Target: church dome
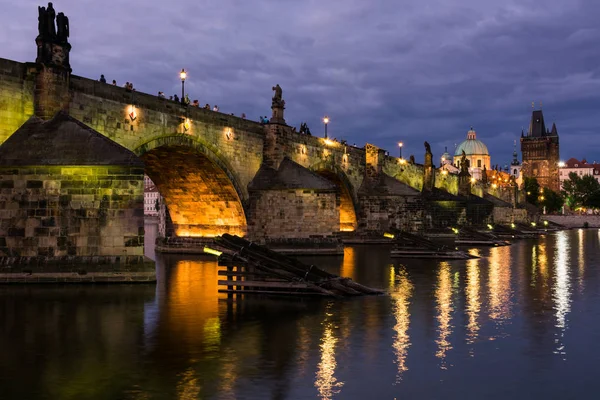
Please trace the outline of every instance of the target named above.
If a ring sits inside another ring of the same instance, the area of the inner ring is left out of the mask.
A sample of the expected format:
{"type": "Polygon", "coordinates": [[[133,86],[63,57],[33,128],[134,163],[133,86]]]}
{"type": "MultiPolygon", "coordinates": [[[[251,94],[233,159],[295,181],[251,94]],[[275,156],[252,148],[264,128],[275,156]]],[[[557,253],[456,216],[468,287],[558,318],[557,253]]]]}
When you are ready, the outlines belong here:
{"type": "Polygon", "coordinates": [[[484,143],[476,139],[476,133],[471,126],[471,128],[467,134],[467,139],[460,143],[456,148],[455,152],[455,156],[462,156],[463,149],[467,156],[476,155],[489,155],[487,147],[484,143]]]}

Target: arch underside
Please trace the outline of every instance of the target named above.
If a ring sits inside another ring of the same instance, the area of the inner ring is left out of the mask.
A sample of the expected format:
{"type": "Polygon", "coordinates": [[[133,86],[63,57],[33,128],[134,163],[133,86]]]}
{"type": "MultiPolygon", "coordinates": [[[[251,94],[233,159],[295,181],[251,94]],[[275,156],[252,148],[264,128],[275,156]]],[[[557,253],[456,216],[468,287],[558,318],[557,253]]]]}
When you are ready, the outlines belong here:
{"type": "Polygon", "coordinates": [[[350,193],[348,186],[341,178],[338,174],[332,171],[322,169],[315,172],[320,175],[335,185],[338,191],[340,200],[340,231],[355,231],[357,227],[357,220],[354,201],[350,193]]]}
{"type": "Polygon", "coordinates": [[[205,155],[192,148],[178,145],[156,147],[140,156],[145,163],[147,175],[152,179],[160,193],[164,198],[172,220],[176,236],[211,237],[226,233],[245,236],[247,223],[243,206],[235,187],[227,173],[205,155]]]}

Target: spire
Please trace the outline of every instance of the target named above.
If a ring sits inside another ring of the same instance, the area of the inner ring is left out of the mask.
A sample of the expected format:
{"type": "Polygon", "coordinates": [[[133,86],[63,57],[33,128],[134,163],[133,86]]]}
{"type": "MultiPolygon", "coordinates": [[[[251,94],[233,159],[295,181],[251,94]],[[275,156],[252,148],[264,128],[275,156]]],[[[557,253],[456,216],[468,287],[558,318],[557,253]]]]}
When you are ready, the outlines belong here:
{"type": "Polygon", "coordinates": [[[520,164],[518,160],[518,156],[516,144],[516,140],[514,141],[513,154],[513,159],[511,165],[515,166],[520,164]]]}
{"type": "Polygon", "coordinates": [[[550,135],[553,136],[558,136],[556,125],[557,124],[553,123],[550,135]]]}
{"type": "Polygon", "coordinates": [[[533,110],[530,124],[527,136],[532,137],[541,137],[546,136],[547,130],[544,121],[543,114],[541,110],[533,110]]]}

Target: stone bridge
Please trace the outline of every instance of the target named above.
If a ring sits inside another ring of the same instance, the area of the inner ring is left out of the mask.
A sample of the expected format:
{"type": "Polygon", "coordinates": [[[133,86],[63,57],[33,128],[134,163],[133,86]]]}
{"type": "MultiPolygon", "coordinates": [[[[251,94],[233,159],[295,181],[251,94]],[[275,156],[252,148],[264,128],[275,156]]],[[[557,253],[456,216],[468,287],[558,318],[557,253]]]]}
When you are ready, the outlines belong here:
{"type": "MultiPolygon", "coordinates": [[[[393,227],[409,230],[421,230],[424,222],[422,189],[425,181],[451,195],[459,193],[459,177],[452,175],[442,175],[429,163],[429,176],[422,165],[389,156],[386,151],[368,144],[360,148],[318,137],[299,133],[285,123],[283,102],[274,97],[272,105],[273,115],[269,123],[261,123],[214,111],[183,104],[71,74],[69,62],[70,45],[64,41],[44,37],[41,32],[37,39],[38,56],[35,62],[22,63],[0,58],[0,145],[33,116],[49,120],[62,111],[134,153],[143,161],[146,173],[155,183],[167,203],[176,236],[212,237],[226,232],[254,238],[307,238],[314,235],[325,236],[341,231],[380,231],[393,227]]],[[[466,192],[483,196],[483,187],[469,184],[466,192]]]]}
{"type": "MultiPolygon", "coordinates": [[[[0,58],[0,145],[33,115],[49,120],[58,110],[65,110],[73,117],[138,155],[145,163],[147,175],[155,182],[169,209],[178,236],[212,236],[227,232],[244,235],[252,232],[253,220],[266,218],[255,214],[266,210],[252,208],[250,185],[263,164],[277,170],[284,158],[331,182],[337,195],[337,211],[330,210],[338,220],[338,230],[351,231],[369,224],[359,219],[366,214],[361,210],[360,188],[366,175],[365,167],[369,165],[418,190],[422,188],[423,168],[386,155],[385,151],[368,145],[360,148],[314,136],[297,133],[282,117],[265,124],[210,110],[191,106],[71,74],[67,69],[35,63],[20,63],[0,58]],[[366,148],[374,149],[376,156],[368,158],[366,148]]],[[[305,215],[289,210],[302,221],[294,223],[288,219],[279,232],[253,232],[259,236],[285,236],[292,233],[302,236],[327,233],[305,215]],[[285,226],[289,226],[290,232],[285,232],[285,226]]],[[[454,176],[436,180],[437,185],[456,193],[457,185],[454,176]]],[[[305,185],[278,188],[302,192],[311,189],[326,190],[309,186],[316,181],[307,174],[305,185]]],[[[281,207],[286,208],[291,198],[282,199],[281,207]]],[[[279,214],[277,208],[270,208],[271,214],[279,214]]]]}

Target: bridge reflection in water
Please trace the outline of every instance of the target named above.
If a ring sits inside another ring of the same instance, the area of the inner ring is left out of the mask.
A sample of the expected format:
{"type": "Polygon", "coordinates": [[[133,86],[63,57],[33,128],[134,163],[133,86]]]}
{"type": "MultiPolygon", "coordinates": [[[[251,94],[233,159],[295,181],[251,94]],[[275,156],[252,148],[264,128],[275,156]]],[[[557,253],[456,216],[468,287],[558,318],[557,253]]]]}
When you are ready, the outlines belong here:
{"type": "Polygon", "coordinates": [[[345,274],[368,285],[389,288],[389,296],[334,301],[251,298],[230,302],[218,292],[215,260],[181,256],[158,256],[159,280],[158,286],[84,286],[75,288],[0,286],[0,343],[7,343],[0,358],[0,392],[3,398],[47,398],[206,399],[385,398],[420,398],[459,397],[467,387],[474,398],[536,397],[585,396],[595,379],[585,372],[586,360],[600,358],[595,345],[600,316],[599,235],[594,231],[567,231],[507,247],[476,250],[481,259],[446,262],[406,260],[401,264],[389,258],[387,248],[347,247],[344,257],[310,258],[332,272],[345,274]],[[577,375],[577,380],[562,379],[577,375]]]}

